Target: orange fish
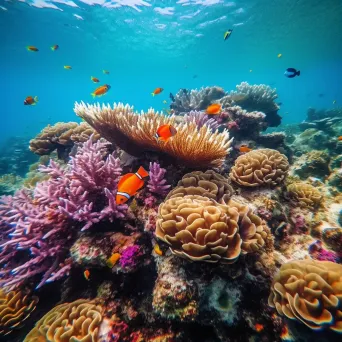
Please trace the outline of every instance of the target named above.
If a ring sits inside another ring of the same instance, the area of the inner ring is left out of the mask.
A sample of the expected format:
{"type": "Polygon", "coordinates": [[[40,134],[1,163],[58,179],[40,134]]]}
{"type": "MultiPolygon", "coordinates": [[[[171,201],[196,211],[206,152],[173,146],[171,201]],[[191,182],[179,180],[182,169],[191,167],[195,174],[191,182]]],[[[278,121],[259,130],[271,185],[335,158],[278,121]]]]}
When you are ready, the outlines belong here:
{"type": "Polygon", "coordinates": [[[151,93],[152,95],[153,96],[154,96],[161,93],[164,89],[159,87],[157,88],[151,93]]]}
{"type": "Polygon", "coordinates": [[[88,281],[90,280],[90,271],[87,269],[86,269],[83,274],[84,274],[85,279],[88,281]]]}
{"type": "Polygon", "coordinates": [[[257,332],[261,332],[264,328],[264,326],[262,324],[256,323],[254,326],[257,332]]]}
{"type": "Polygon", "coordinates": [[[155,135],[155,137],[157,140],[157,141],[161,140],[166,142],[166,141],[177,133],[177,131],[172,125],[166,124],[159,127],[155,135]]]}
{"type": "Polygon", "coordinates": [[[212,104],[207,107],[206,112],[209,115],[215,115],[220,113],[221,111],[221,105],[219,104],[212,104]]]}
{"type": "Polygon", "coordinates": [[[246,145],[241,145],[239,148],[239,150],[240,152],[245,153],[249,152],[253,149],[251,149],[246,145]]]}
{"type": "Polygon", "coordinates": [[[342,136],[340,136],[336,139],[339,141],[342,141],[342,136]]]}
{"type": "Polygon", "coordinates": [[[95,83],[99,83],[100,81],[98,78],[91,76],[91,80],[95,83]]]}
{"type": "Polygon", "coordinates": [[[139,189],[143,187],[144,183],[143,177],[144,178],[148,176],[149,176],[148,172],[141,166],[137,172],[135,173],[129,173],[121,177],[121,178],[118,184],[118,191],[116,197],[116,203],[118,204],[122,204],[128,201],[131,197],[135,195],[139,189]]]}
{"type": "Polygon", "coordinates": [[[36,105],[37,101],[38,103],[38,98],[37,96],[33,97],[32,96],[28,96],[24,101],[24,105],[36,105]]]}
{"type": "Polygon", "coordinates": [[[107,93],[107,92],[111,87],[112,86],[105,84],[107,85],[104,85],[99,87],[92,93],[90,94],[94,97],[93,98],[97,96],[99,97],[107,93]]]}
{"type": "Polygon", "coordinates": [[[34,46],[28,46],[26,47],[28,51],[37,52],[39,51],[38,48],[37,48],[34,46]]]}
{"type": "Polygon", "coordinates": [[[118,253],[113,253],[107,260],[107,265],[109,268],[113,268],[114,266],[120,258],[122,256],[118,253]]]}
{"type": "Polygon", "coordinates": [[[52,47],[51,45],[51,50],[54,51],[55,51],[60,47],[57,45],[53,45],[52,47]]]}
{"type": "Polygon", "coordinates": [[[163,253],[158,244],[157,243],[154,247],[154,251],[157,255],[162,256],[163,256],[163,253]]]}
{"type": "Polygon", "coordinates": [[[71,66],[67,65],[63,67],[65,68],[63,69],[67,69],[70,70],[73,68],[71,66]]]}
{"type": "Polygon", "coordinates": [[[107,70],[103,70],[103,73],[105,74],[109,74],[111,73],[107,70]]]}

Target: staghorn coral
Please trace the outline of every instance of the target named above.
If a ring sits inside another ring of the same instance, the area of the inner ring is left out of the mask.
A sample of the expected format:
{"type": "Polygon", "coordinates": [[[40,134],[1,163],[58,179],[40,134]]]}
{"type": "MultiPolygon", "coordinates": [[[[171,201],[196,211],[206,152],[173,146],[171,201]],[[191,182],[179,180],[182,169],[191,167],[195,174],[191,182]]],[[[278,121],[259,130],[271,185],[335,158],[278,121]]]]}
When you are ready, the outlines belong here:
{"type": "Polygon", "coordinates": [[[219,202],[227,202],[234,193],[233,189],[229,183],[228,179],[212,170],[208,170],[205,172],[199,171],[195,171],[184,175],[177,185],[168,195],[166,199],[177,197],[182,197],[186,195],[198,195],[212,199],[213,199],[219,202]]]}
{"type": "Polygon", "coordinates": [[[0,335],[6,335],[12,332],[12,330],[21,326],[22,324],[36,307],[39,299],[35,296],[30,296],[22,291],[12,291],[7,293],[0,289],[0,335]]]}
{"type": "Polygon", "coordinates": [[[205,125],[198,130],[196,123],[183,123],[175,124],[175,117],[171,116],[167,117],[155,112],[151,109],[146,113],[134,113],[133,108],[127,105],[120,104],[114,104],[113,109],[108,105],[87,105],[83,103],[76,103],[74,109],[75,113],[86,121],[105,138],[132,155],[136,155],[144,151],[154,151],[167,154],[184,164],[194,167],[221,166],[226,156],[230,149],[231,141],[229,137],[228,131],[224,130],[222,133],[216,132],[212,132],[209,127],[205,125]],[[165,143],[159,143],[154,137],[157,130],[160,126],[166,124],[172,124],[177,130],[177,134],[165,143]]]}
{"type": "Polygon", "coordinates": [[[165,179],[166,169],[160,167],[160,164],[155,162],[150,162],[149,169],[149,177],[150,177],[147,184],[147,187],[151,193],[163,196],[167,193],[171,185],[167,184],[167,180],[165,179]]]}
{"type": "Polygon", "coordinates": [[[38,321],[35,326],[25,338],[24,342],[72,341],[75,342],[97,342],[98,333],[103,317],[103,310],[102,306],[98,305],[91,301],[84,299],[80,299],[70,303],[66,303],[56,306],[38,321]]]}
{"type": "Polygon", "coordinates": [[[308,208],[314,208],[319,206],[323,198],[319,190],[313,186],[309,184],[301,182],[295,182],[287,186],[287,191],[289,198],[293,200],[298,203],[301,207],[308,208]]]}
{"type": "Polygon", "coordinates": [[[185,258],[195,261],[204,261],[214,263],[218,262],[229,263],[235,262],[241,253],[253,252],[259,250],[265,245],[265,241],[269,234],[269,230],[264,223],[258,216],[253,214],[250,208],[237,202],[230,200],[227,205],[222,205],[213,200],[206,197],[195,195],[185,195],[187,196],[171,198],[167,200],[159,206],[155,236],[168,244],[173,254],[185,258]]]}
{"type": "Polygon", "coordinates": [[[275,150],[271,149],[257,149],[259,150],[254,150],[242,155],[237,158],[234,165],[231,170],[230,177],[233,181],[243,186],[250,187],[256,187],[264,185],[276,186],[283,181],[287,174],[289,167],[288,160],[286,156],[275,150]]]}
{"type": "Polygon", "coordinates": [[[270,306],[275,308],[280,315],[284,315],[291,319],[296,319],[314,330],[329,329],[338,332],[342,332],[342,265],[327,261],[300,260],[296,261],[292,261],[282,265],[278,273],[274,278],[271,289],[271,293],[268,301],[270,306]]]}

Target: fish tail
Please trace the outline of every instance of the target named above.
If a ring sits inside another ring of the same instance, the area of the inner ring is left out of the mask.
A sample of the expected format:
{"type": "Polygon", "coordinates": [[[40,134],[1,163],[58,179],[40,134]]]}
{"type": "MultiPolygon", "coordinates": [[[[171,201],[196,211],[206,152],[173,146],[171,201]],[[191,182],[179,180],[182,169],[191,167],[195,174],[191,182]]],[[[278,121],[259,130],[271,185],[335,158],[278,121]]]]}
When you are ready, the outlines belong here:
{"type": "Polygon", "coordinates": [[[138,175],[142,178],[148,177],[149,175],[149,174],[141,165],[137,172],[138,175]]]}
{"type": "Polygon", "coordinates": [[[92,93],[91,94],[94,99],[96,96],[96,94],[92,93]]]}
{"type": "Polygon", "coordinates": [[[298,76],[300,76],[300,71],[298,70],[296,74],[298,76]]]}
{"type": "Polygon", "coordinates": [[[155,93],[153,92],[150,94],[153,96],[155,96],[155,93]]]}
{"type": "Polygon", "coordinates": [[[36,102],[40,101],[38,100],[38,96],[35,96],[34,99],[35,103],[36,102]]]}
{"type": "Polygon", "coordinates": [[[55,50],[53,46],[52,45],[51,49],[53,52],[55,50]]]}

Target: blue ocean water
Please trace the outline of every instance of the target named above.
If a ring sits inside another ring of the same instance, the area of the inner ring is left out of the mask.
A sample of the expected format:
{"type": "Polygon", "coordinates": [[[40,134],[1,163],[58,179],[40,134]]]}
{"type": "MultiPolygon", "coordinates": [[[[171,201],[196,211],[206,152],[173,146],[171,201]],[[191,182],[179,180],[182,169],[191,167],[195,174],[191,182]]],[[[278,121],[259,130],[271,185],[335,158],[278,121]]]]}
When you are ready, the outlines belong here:
{"type": "Polygon", "coordinates": [[[2,34],[0,61],[1,78],[0,89],[2,96],[2,130],[0,145],[10,136],[21,136],[34,137],[44,126],[60,121],[80,121],[73,112],[74,101],[109,103],[118,102],[129,103],[139,110],[145,110],[150,107],[160,110],[165,107],[162,100],[167,100],[170,92],[175,93],[181,88],[198,88],[205,86],[218,85],[228,91],[244,80],[252,84],[265,83],[277,89],[282,106],[280,112],[284,123],[299,122],[305,118],[307,108],[331,108],[342,104],[342,41],[339,36],[342,31],[342,2],[338,0],[239,0],[235,1],[219,0],[194,0],[162,1],[134,0],[19,0],[0,0],[0,26],[2,34]],[[111,90],[103,97],[94,101],[90,94],[98,86],[90,81],[91,76],[99,77],[101,84],[111,84],[111,90]],[[284,77],[284,72],[289,66],[301,70],[301,76],[291,79],[284,77]],[[24,106],[23,102],[28,95],[40,97],[37,106],[24,106]],[[152,98],[151,93],[156,87],[164,87],[164,93],[152,98]],[[229,28],[234,30],[229,40],[223,41],[223,34],[229,28]],[[26,51],[27,44],[37,46],[39,53],[26,51]],[[58,51],[51,51],[50,47],[55,44],[59,45],[58,51]],[[73,70],[64,70],[63,65],[71,65],[73,70]],[[110,71],[109,76],[102,73],[103,68],[110,71]]]}

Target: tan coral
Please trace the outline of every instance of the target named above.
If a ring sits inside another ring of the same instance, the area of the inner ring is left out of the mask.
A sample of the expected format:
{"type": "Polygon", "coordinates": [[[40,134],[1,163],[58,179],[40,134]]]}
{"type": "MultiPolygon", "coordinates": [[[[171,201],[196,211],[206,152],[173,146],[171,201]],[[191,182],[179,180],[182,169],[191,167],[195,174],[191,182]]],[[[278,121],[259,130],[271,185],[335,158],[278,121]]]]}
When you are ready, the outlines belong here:
{"type": "Polygon", "coordinates": [[[220,204],[214,200],[204,197],[196,195],[186,195],[188,196],[171,198],[167,200],[159,206],[156,228],[156,236],[168,244],[173,254],[196,261],[232,263],[236,261],[240,254],[259,250],[264,246],[269,234],[269,230],[264,223],[258,216],[254,215],[249,207],[234,201],[230,200],[227,205],[220,204]]]}
{"type": "Polygon", "coordinates": [[[250,187],[256,187],[266,185],[275,186],[284,180],[287,174],[289,167],[289,165],[287,157],[276,150],[270,149],[257,149],[259,150],[254,150],[242,155],[237,158],[234,165],[231,170],[230,178],[237,183],[243,186],[250,187]]]}
{"type": "Polygon", "coordinates": [[[38,302],[38,297],[28,295],[21,291],[12,291],[7,293],[0,289],[0,336],[9,334],[13,329],[20,327],[24,320],[26,320],[34,309],[35,309],[38,302]]]}
{"type": "Polygon", "coordinates": [[[278,313],[292,319],[296,319],[314,330],[328,329],[342,333],[342,265],[327,261],[300,260],[298,261],[292,261],[282,265],[279,272],[275,277],[272,284],[271,293],[269,297],[269,305],[276,308],[278,313]]]}
{"type": "Polygon", "coordinates": [[[287,188],[288,196],[296,202],[298,202],[301,207],[312,208],[318,207],[319,206],[321,202],[323,197],[318,189],[317,189],[313,186],[309,184],[301,182],[296,182],[287,186],[287,188]]]}
{"type": "Polygon", "coordinates": [[[196,171],[186,174],[182,178],[178,183],[176,187],[169,193],[166,199],[177,197],[182,197],[186,195],[198,195],[210,198],[215,200],[221,203],[222,202],[226,203],[234,193],[234,191],[230,184],[228,179],[212,170],[207,170],[206,172],[196,171]]]}
{"type": "Polygon", "coordinates": [[[83,298],[70,303],[66,303],[56,306],[38,321],[35,326],[25,338],[24,342],[48,342],[52,341],[93,342],[97,342],[99,327],[102,321],[103,307],[83,298]]]}
{"type": "Polygon", "coordinates": [[[213,132],[205,125],[199,129],[195,123],[175,123],[175,116],[166,116],[155,112],[151,109],[146,113],[135,113],[131,106],[120,104],[114,104],[113,109],[108,105],[91,105],[83,103],[76,103],[74,109],[75,113],[86,121],[107,140],[115,144],[127,152],[133,155],[138,155],[145,151],[154,151],[167,154],[184,164],[193,167],[221,166],[230,148],[231,142],[227,129],[220,133],[217,131],[213,132]],[[173,125],[178,132],[166,142],[157,142],[155,135],[159,127],[166,124],[173,125]]]}

